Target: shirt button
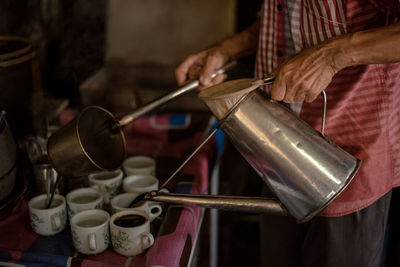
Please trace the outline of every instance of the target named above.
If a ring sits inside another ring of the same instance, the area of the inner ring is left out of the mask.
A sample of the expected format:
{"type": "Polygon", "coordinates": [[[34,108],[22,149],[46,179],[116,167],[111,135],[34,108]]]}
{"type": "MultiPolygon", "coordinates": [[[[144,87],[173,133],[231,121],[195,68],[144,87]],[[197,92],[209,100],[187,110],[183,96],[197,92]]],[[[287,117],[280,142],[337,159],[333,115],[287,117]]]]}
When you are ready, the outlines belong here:
{"type": "Polygon", "coordinates": [[[281,4],[279,3],[277,6],[277,10],[280,11],[282,11],[283,8],[281,4]]]}
{"type": "Polygon", "coordinates": [[[278,50],[276,54],[277,54],[278,57],[282,57],[283,55],[282,51],[280,50],[278,50]]]}

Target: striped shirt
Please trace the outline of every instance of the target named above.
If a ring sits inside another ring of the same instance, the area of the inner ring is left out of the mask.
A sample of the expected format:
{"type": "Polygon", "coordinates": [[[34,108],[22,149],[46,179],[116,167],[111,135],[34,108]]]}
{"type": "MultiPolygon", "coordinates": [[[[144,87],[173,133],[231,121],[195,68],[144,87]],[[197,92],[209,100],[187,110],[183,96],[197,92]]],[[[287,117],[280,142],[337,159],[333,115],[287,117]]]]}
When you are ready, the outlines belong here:
{"type": "MultiPolygon", "coordinates": [[[[331,139],[349,153],[362,160],[361,168],[351,183],[320,215],[325,216],[340,216],[359,210],[371,204],[392,188],[400,185],[400,63],[394,64],[376,64],[348,67],[337,73],[325,91],[327,95],[327,109],[325,133],[331,139]]],[[[397,0],[390,0],[382,2],[367,0],[264,0],[260,21],[260,33],[256,64],[256,77],[265,77],[289,56],[311,46],[318,44],[331,37],[390,24],[399,13],[397,0]]],[[[322,96],[313,102],[296,106],[301,118],[316,129],[320,130],[323,105],[322,96]]]]}

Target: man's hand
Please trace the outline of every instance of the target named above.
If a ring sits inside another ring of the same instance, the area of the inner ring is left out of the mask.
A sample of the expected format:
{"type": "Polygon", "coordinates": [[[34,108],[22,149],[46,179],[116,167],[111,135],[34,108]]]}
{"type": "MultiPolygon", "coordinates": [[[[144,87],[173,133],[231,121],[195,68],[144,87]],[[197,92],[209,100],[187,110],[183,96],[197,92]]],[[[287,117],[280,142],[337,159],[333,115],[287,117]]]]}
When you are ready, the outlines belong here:
{"type": "Polygon", "coordinates": [[[295,102],[300,103],[305,101],[310,102],[314,101],[318,96],[329,84],[331,82],[332,78],[340,69],[335,63],[335,57],[338,53],[337,48],[322,44],[304,50],[299,53],[285,62],[274,71],[276,78],[271,91],[271,97],[276,100],[283,101],[287,103],[295,102]]]}
{"type": "Polygon", "coordinates": [[[345,67],[368,64],[387,64],[400,62],[400,21],[391,25],[353,33],[335,37],[328,40],[321,44],[306,49],[289,59],[271,73],[277,77],[271,89],[271,97],[276,100],[282,100],[285,102],[310,102],[314,101],[321,91],[326,89],[335,74],[345,67]]]}
{"type": "Polygon", "coordinates": [[[236,34],[217,45],[211,48],[189,56],[175,69],[175,77],[179,85],[182,85],[191,80],[199,79],[201,86],[197,89],[201,90],[207,87],[220,83],[226,79],[226,74],[220,74],[212,79],[211,77],[214,72],[225,65],[231,58],[239,58],[242,56],[250,55],[256,51],[258,40],[259,20],[256,20],[251,26],[241,32],[236,34]]]}
{"type": "Polygon", "coordinates": [[[178,85],[182,85],[191,80],[199,79],[200,85],[199,90],[209,87],[216,84],[220,83],[226,79],[226,74],[220,74],[214,77],[214,79],[211,78],[212,74],[218,69],[222,67],[229,59],[229,57],[222,46],[216,46],[211,48],[189,56],[177,67],[175,71],[175,75],[178,85]]]}

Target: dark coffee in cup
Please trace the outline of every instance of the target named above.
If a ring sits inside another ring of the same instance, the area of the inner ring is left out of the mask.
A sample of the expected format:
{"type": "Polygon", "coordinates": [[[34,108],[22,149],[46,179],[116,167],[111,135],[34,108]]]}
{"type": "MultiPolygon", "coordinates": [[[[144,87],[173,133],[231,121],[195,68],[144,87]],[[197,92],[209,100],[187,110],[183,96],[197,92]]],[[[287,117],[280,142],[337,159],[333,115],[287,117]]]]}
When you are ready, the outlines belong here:
{"type": "Polygon", "coordinates": [[[130,214],[132,215],[126,215],[119,218],[114,221],[114,224],[121,227],[136,227],[141,225],[145,223],[147,219],[144,217],[140,215],[134,214],[130,214]]]}

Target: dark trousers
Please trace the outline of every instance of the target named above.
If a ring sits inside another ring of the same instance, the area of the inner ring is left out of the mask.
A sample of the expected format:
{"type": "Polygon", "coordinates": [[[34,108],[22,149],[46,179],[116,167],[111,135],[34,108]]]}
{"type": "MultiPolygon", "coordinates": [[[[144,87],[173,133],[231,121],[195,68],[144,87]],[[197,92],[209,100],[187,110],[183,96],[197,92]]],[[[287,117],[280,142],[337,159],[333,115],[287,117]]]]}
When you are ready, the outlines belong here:
{"type": "Polygon", "coordinates": [[[299,224],[291,217],[264,215],[261,216],[261,266],[278,267],[366,267],[380,267],[382,262],[382,258],[386,225],[392,192],[390,191],[371,205],[361,210],[348,215],[337,217],[315,217],[311,220],[305,223],[299,224]]]}

